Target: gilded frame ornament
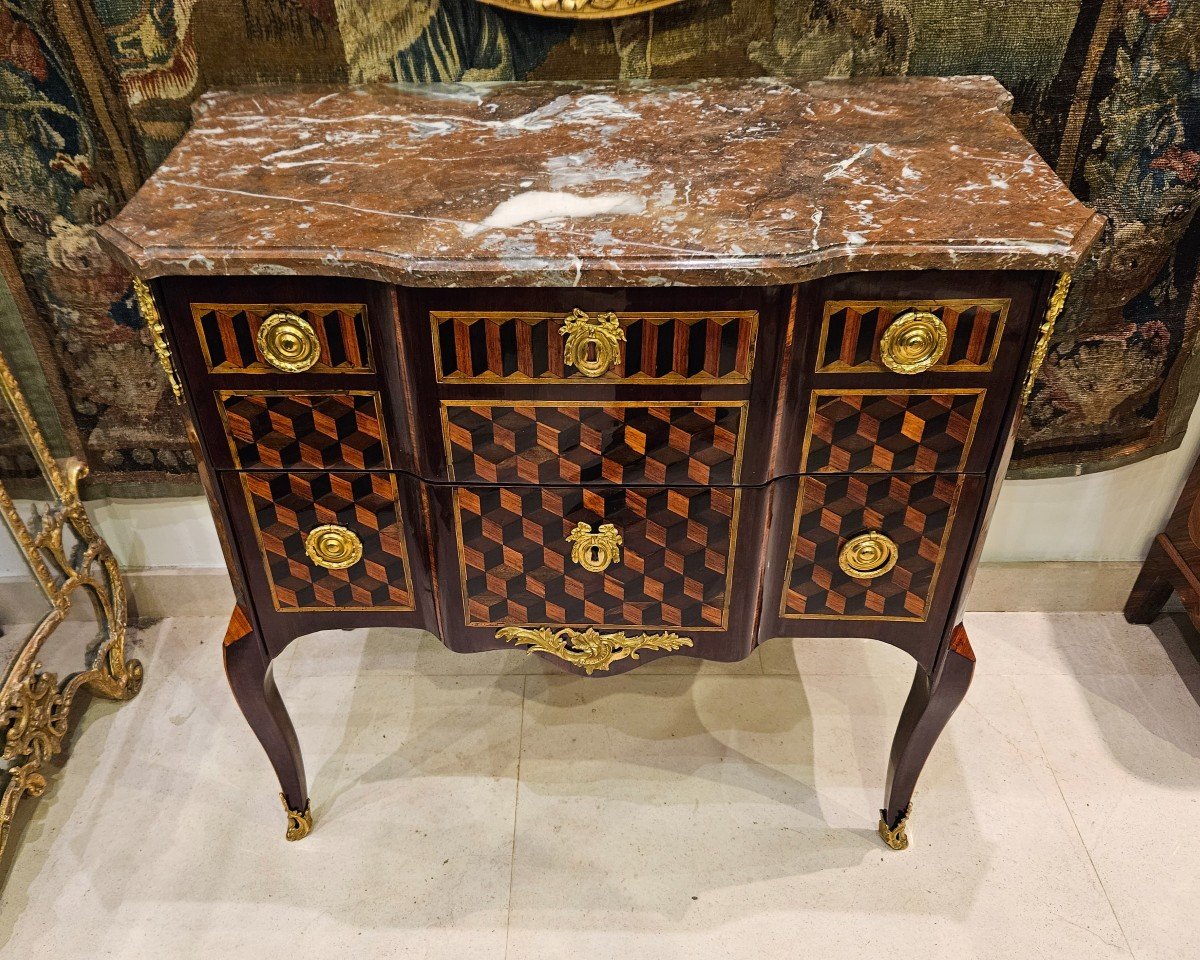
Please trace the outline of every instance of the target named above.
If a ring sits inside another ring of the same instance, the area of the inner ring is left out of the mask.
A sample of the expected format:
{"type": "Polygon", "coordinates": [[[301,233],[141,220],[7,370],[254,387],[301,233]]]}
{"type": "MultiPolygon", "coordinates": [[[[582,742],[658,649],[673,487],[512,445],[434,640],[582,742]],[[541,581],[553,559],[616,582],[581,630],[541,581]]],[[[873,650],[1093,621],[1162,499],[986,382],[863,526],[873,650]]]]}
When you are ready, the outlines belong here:
{"type": "Polygon", "coordinates": [[[0,399],[11,411],[53,497],[47,508],[23,520],[11,495],[0,479],[0,513],[49,604],[49,612],[38,622],[11,664],[0,688],[0,759],[9,764],[0,774],[0,853],[2,857],[19,804],[26,797],[40,797],[48,787],[44,765],[60,753],[70,730],[71,707],[81,689],[111,700],[127,700],[139,693],[144,672],[139,661],[125,659],[128,611],[121,571],[109,547],[92,526],[79,496],[79,484],[88,469],[75,459],[56,462],[4,357],[0,352],[0,399]],[[78,594],[82,592],[91,600],[99,625],[99,640],[87,669],[60,679],[55,673],[43,671],[37,657],[55,630],[67,617],[78,594]]]}
{"type": "Polygon", "coordinates": [[[522,13],[551,17],[578,19],[610,19],[644,13],[662,7],[681,2],[681,0],[481,0],[481,2],[504,9],[522,13]]]}

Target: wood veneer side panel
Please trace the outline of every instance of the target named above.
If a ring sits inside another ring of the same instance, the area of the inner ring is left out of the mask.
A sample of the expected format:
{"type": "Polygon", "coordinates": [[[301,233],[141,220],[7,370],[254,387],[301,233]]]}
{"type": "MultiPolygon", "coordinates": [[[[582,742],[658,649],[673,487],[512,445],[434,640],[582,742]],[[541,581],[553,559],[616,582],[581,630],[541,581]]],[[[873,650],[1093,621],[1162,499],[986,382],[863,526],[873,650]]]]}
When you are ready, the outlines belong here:
{"type": "Polygon", "coordinates": [[[939,648],[933,669],[942,662],[948,650],[953,627],[961,621],[982,550],[1015,443],[1023,406],[1022,394],[1030,360],[1049,298],[1057,278],[1055,273],[1030,274],[1029,281],[1033,293],[1029,307],[1021,316],[1010,315],[1009,324],[1025,322],[1025,334],[1022,348],[1005,410],[1006,429],[1001,440],[996,446],[986,474],[982,511],[974,528],[957,590],[947,619],[943,625],[943,640],[939,648]]]}

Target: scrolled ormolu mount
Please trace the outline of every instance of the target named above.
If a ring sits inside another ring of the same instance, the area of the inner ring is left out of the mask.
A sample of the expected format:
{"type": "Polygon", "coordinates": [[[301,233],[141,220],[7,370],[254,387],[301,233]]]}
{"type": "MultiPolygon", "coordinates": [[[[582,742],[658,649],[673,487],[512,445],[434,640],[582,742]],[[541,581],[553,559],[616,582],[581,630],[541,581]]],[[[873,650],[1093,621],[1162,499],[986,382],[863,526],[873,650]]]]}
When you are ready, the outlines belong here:
{"type": "Polygon", "coordinates": [[[281,792],[279,796],[285,810],[287,821],[285,837],[289,841],[297,841],[306,838],[313,829],[313,818],[311,812],[311,805],[306,805],[304,811],[297,811],[290,808],[286,795],[281,792]]]}
{"type": "Polygon", "coordinates": [[[182,387],[174,363],[170,349],[165,339],[164,327],[148,285],[136,276],[133,280],[133,288],[140,313],[151,337],[152,347],[168,382],[176,403],[182,403],[183,399],[182,387]]]}
{"type": "Polygon", "coordinates": [[[878,834],[887,846],[894,850],[900,851],[908,849],[909,839],[907,833],[907,824],[912,811],[912,806],[910,802],[901,818],[893,825],[889,825],[882,817],[878,824],[878,834]]]}
{"type": "Polygon", "coordinates": [[[614,662],[627,658],[637,659],[640,650],[655,650],[674,651],[694,645],[692,640],[670,632],[630,635],[624,632],[602,633],[593,628],[582,629],[541,627],[537,628],[505,627],[497,631],[497,639],[523,645],[560,658],[582,669],[589,675],[598,670],[607,671],[614,662]]]}

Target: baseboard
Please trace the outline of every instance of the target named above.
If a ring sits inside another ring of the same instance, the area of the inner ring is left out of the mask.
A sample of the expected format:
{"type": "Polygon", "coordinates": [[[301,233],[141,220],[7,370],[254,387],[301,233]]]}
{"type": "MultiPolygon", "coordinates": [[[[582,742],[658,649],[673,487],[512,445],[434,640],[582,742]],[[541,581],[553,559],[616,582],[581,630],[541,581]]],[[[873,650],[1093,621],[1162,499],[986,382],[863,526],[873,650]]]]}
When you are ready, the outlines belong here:
{"type": "MultiPolygon", "coordinates": [[[[1048,612],[1121,611],[1141,564],[1133,562],[1025,562],[1021,563],[983,563],[978,570],[968,604],[969,611],[1044,611],[1048,612]]],[[[232,608],[233,596],[227,574],[219,568],[176,568],[135,571],[126,573],[131,612],[135,618],[158,619],[170,616],[227,616],[232,608]]],[[[30,622],[43,616],[47,609],[44,599],[32,581],[0,580],[0,623],[30,622]]]]}

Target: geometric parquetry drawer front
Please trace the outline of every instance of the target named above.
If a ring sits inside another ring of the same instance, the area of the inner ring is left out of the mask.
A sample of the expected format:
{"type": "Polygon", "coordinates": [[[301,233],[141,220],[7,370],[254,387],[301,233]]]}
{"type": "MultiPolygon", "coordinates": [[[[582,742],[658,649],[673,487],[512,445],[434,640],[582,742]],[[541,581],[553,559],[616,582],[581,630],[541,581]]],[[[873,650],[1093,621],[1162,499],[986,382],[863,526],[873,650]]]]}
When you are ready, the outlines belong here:
{"type": "Polygon", "coordinates": [[[812,475],[801,480],[793,527],[792,550],[786,573],[781,615],[786,618],[881,619],[922,621],[926,618],[954,518],[955,509],[965,481],[963,477],[936,474],[900,475],[812,475]],[[839,555],[848,540],[868,532],[882,533],[897,545],[896,565],[881,576],[870,578],[851,577],[839,565],[839,555]]]}
{"type": "Polygon", "coordinates": [[[445,402],[442,407],[444,437],[451,480],[498,483],[731,484],[739,481],[745,403],[594,404],[445,402]]]}
{"type": "Polygon", "coordinates": [[[223,390],[219,395],[221,413],[224,419],[235,466],[242,469],[304,467],[318,469],[381,469],[390,465],[383,435],[377,394],[371,392],[305,393],[232,392],[223,390]]]}
{"type": "Polygon", "coordinates": [[[365,304],[236,304],[192,303],[191,311],[208,368],[213,373],[279,373],[278,369],[267,362],[258,343],[259,328],[270,314],[277,310],[286,310],[299,315],[311,328],[319,343],[318,360],[306,371],[311,373],[334,372],[344,373],[368,371],[372,368],[365,304]]]}
{"type": "Polygon", "coordinates": [[[825,306],[819,345],[816,373],[866,372],[890,373],[881,358],[881,342],[886,330],[897,317],[908,311],[922,311],[934,314],[946,328],[947,342],[944,351],[930,369],[960,372],[986,371],[992,369],[1011,303],[1009,299],[978,298],[931,301],[827,301],[825,306]]]}
{"type": "Polygon", "coordinates": [[[928,392],[892,390],[813,391],[807,433],[800,468],[801,472],[905,471],[918,472],[957,472],[964,469],[982,406],[983,389],[928,392]]]}
{"type": "Polygon", "coordinates": [[[734,555],[739,492],[729,488],[513,487],[455,487],[454,500],[466,622],[470,626],[529,625],[590,625],[719,629],[725,626],[734,555]],[[581,521],[594,529],[611,522],[622,537],[619,560],[600,572],[591,572],[572,560],[571,530],[581,521]]]}
{"type": "Polygon", "coordinates": [[[413,609],[413,596],[395,479],[389,474],[349,473],[248,473],[240,476],[257,535],[277,611],[357,609],[413,609]],[[361,545],[361,559],[344,569],[328,569],[312,562],[305,549],[309,532],[327,524],[347,529],[361,545]]]}
{"type": "Polygon", "coordinates": [[[439,382],[555,382],[585,384],[606,380],[738,384],[749,382],[758,320],[756,311],[645,312],[617,314],[624,340],[619,343],[619,360],[601,376],[592,379],[564,362],[564,313],[431,311],[436,376],[439,382]]]}

